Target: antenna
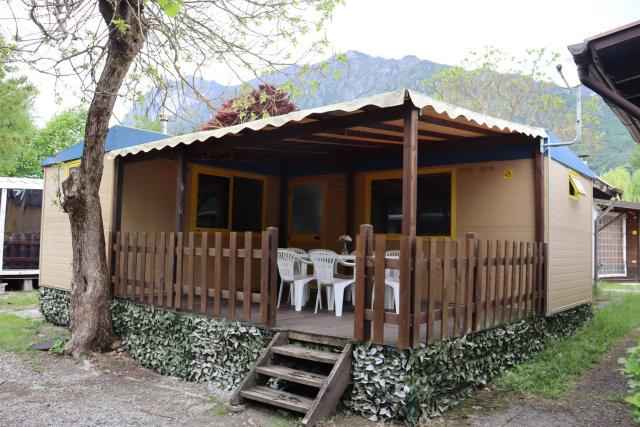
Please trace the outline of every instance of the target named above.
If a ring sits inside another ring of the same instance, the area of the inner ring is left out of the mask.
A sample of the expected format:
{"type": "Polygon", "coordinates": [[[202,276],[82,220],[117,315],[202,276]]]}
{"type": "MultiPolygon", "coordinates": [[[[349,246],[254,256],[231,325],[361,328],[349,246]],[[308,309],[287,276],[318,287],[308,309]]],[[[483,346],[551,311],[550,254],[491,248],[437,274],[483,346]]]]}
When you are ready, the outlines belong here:
{"type": "Polygon", "coordinates": [[[163,103],[159,120],[160,120],[161,126],[161,132],[164,134],[168,134],[168,124],[169,118],[167,114],[166,115],[166,110],[164,104],[165,103],[163,103]]]}
{"type": "Polygon", "coordinates": [[[545,142],[541,144],[541,152],[544,152],[548,148],[560,146],[566,146],[571,145],[580,141],[581,139],[581,132],[582,128],[581,123],[582,108],[581,103],[581,84],[574,86],[570,86],[564,75],[562,71],[562,64],[556,64],[556,70],[562,79],[568,90],[573,94],[576,89],[576,134],[575,138],[571,141],[556,142],[556,143],[545,142]]]}

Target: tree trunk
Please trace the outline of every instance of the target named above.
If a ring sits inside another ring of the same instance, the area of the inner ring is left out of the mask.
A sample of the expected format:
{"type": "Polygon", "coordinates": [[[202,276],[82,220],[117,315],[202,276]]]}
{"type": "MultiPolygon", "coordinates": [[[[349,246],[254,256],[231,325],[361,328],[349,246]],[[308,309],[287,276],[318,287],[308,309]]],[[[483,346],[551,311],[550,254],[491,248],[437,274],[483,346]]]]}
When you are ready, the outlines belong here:
{"type": "Polygon", "coordinates": [[[146,35],[146,27],[141,18],[143,2],[118,0],[98,0],[99,9],[110,30],[105,64],[98,81],[88,113],[85,130],[84,147],[80,167],[72,172],[67,180],[62,183],[63,197],[62,206],[69,216],[71,227],[73,263],[70,321],[72,337],[65,347],[66,352],[77,357],[85,351],[103,351],[111,346],[113,335],[112,324],[109,309],[110,287],[109,271],[106,260],[105,240],[99,191],[103,170],[104,142],[108,132],[109,123],[118,92],[135,57],[143,46],[146,35]],[[112,25],[112,20],[122,20],[128,25],[125,32],[112,25]]]}

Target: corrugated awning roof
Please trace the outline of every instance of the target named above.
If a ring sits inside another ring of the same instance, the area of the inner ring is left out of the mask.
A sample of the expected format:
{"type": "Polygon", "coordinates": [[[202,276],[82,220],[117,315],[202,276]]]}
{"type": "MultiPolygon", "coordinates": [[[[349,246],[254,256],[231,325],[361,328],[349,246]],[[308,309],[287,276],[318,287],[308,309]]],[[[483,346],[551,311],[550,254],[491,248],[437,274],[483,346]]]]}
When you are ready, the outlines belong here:
{"type": "Polygon", "coordinates": [[[43,189],[43,179],[29,178],[5,177],[0,177],[0,188],[15,189],[43,189]]]}
{"type": "MultiPolygon", "coordinates": [[[[109,153],[108,158],[132,155],[210,140],[216,140],[237,135],[245,135],[254,134],[267,135],[277,129],[292,128],[318,122],[318,126],[312,134],[320,138],[334,138],[340,138],[364,142],[379,142],[383,139],[398,143],[397,136],[402,133],[401,127],[390,119],[386,125],[370,126],[366,124],[349,127],[349,131],[339,134],[323,131],[321,124],[324,119],[349,116],[361,112],[377,109],[383,110],[401,106],[406,102],[410,102],[416,107],[421,109],[424,120],[420,123],[419,139],[423,140],[440,141],[450,139],[472,138],[500,134],[518,134],[534,137],[546,138],[547,134],[544,129],[506,121],[445,103],[419,93],[408,90],[400,90],[371,96],[331,105],[305,110],[292,112],[287,114],[253,121],[229,127],[214,130],[191,133],[162,140],[119,149],[109,153]]],[[[308,139],[302,142],[309,143],[308,139]]]]}

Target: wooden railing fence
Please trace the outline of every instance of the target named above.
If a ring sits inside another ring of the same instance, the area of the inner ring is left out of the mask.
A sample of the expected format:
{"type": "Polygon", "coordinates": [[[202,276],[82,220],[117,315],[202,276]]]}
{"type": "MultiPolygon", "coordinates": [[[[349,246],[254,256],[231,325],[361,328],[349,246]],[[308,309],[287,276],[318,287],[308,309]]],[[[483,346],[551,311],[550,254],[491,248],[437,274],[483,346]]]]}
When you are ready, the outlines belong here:
{"type": "Polygon", "coordinates": [[[30,270],[39,268],[40,238],[39,233],[20,233],[9,236],[5,236],[3,255],[2,270],[30,270]]]}
{"type": "Polygon", "coordinates": [[[113,237],[113,265],[112,280],[114,296],[132,301],[201,314],[253,322],[269,327],[275,326],[276,317],[277,275],[277,228],[269,228],[261,233],[245,232],[241,239],[235,231],[227,236],[220,232],[213,233],[117,232],[113,237]],[[259,304],[258,312],[252,304],[259,304]],[[254,244],[259,236],[259,245],[254,244]]]}
{"type": "Polygon", "coordinates": [[[385,326],[398,325],[398,348],[408,348],[489,328],[535,314],[545,314],[546,244],[539,242],[522,242],[479,239],[471,232],[462,240],[435,238],[419,238],[400,237],[400,259],[381,256],[388,248],[387,236],[374,234],[371,226],[364,225],[356,239],[356,294],[354,328],[354,338],[380,344],[385,344],[385,326]],[[388,269],[399,269],[399,312],[384,310],[385,281],[388,269]]]}

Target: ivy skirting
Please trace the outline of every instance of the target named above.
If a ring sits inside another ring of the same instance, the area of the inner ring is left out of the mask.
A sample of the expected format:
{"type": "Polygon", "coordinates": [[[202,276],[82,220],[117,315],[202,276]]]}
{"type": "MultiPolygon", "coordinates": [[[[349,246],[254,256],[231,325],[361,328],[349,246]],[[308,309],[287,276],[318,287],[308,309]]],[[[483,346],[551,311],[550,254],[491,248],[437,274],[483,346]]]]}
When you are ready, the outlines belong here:
{"type": "MultiPolygon", "coordinates": [[[[527,359],[542,349],[548,340],[569,337],[594,315],[590,303],[547,317],[538,316],[410,350],[401,350],[377,345],[365,344],[355,346],[352,370],[353,387],[343,396],[343,403],[350,410],[371,419],[396,419],[416,423],[425,418],[440,414],[473,394],[501,372],[527,359]]],[[[233,389],[246,374],[268,342],[273,332],[234,321],[211,319],[114,300],[110,305],[115,332],[123,337],[123,344],[132,357],[140,363],[163,374],[172,375],[191,381],[206,381],[226,390],[233,389]]],[[[69,324],[69,296],[67,292],[45,287],[40,287],[41,309],[46,320],[58,324],[69,324]]]]}

